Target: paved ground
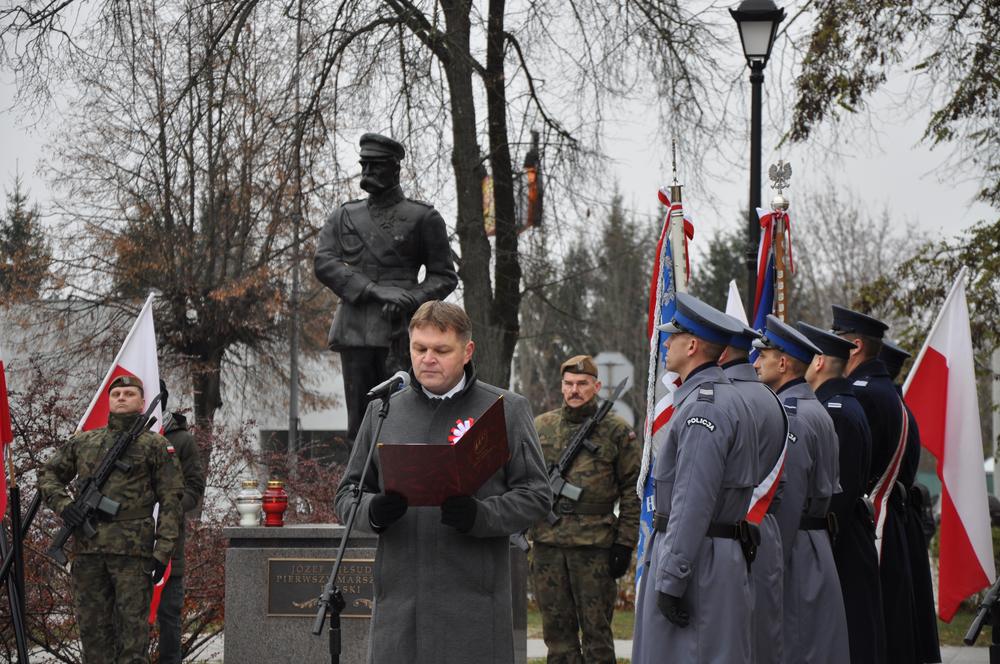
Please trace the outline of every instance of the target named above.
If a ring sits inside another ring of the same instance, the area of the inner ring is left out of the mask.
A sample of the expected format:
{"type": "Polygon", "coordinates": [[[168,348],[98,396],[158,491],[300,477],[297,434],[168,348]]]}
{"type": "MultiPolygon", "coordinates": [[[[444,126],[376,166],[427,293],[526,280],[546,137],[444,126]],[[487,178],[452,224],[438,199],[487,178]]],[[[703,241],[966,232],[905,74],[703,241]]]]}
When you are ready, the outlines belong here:
{"type": "MultiPolygon", "coordinates": [[[[982,647],[971,648],[945,647],[942,651],[943,664],[989,664],[988,648],[982,647]]],[[[223,637],[219,637],[209,645],[207,649],[198,655],[194,661],[199,664],[206,663],[218,663],[223,662],[223,637]]],[[[527,654],[528,658],[543,658],[547,655],[544,643],[541,639],[528,639],[527,654]]],[[[632,640],[615,640],[616,655],[620,658],[629,658],[631,654],[632,640]]],[[[51,661],[41,656],[37,657],[33,656],[32,661],[41,664],[46,664],[51,661]]]]}

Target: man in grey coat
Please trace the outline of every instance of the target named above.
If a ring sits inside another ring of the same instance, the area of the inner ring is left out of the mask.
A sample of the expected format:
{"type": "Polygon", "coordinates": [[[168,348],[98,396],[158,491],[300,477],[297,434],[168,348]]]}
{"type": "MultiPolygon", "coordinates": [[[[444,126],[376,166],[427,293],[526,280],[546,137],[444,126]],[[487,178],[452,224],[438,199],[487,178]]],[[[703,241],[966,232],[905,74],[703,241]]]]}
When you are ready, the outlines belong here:
{"type": "Polygon", "coordinates": [[[377,441],[373,440],[379,403],[369,404],[347,467],[338,489],[336,509],[340,518],[345,520],[358,487],[369,448],[377,442],[448,444],[448,437],[458,435],[502,395],[510,458],[473,496],[451,496],[439,507],[409,507],[405,496],[385,492],[377,454],[363,485],[356,525],[379,535],[375,561],[375,599],[367,660],[373,664],[510,664],[514,657],[508,536],[522,531],[547,515],[551,507],[551,492],[530,408],[524,397],[477,380],[471,361],[474,350],[469,317],[456,305],[433,301],[423,304],[412,316],[409,328],[413,384],[390,396],[390,410],[377,441]]]}
{"type": "Polygon", "coordinates": [[[751,569],[751,580],[754,603],[753,620],[753,661],[757,664],[780,664],[783,660],[783,625],[776,617],[783,613],[783,553],[781,536],[775,514],[780,503],[784,480],[783,469],[785,457],[788,426],[786,415],[780,401],[770,388],[761,383],[749,360],[752,342],[761,336],[758,332],[739,323],[743,329],[741,333],[733,336],[719,360],[720,365],[750,409],[756,430],[758,447],[758,476],[747,519],[760,527],[760,543],[751,569]]]}
{"type": "Polygon", "coordinates": [[[732,336],[741,330],[732,319],[691,296],[679,292],[673,320],[659,329],[668,333],[666,368],[679,374],[682,383],[674,394],[674,412],[663,440],[657,442],[654,470],[655,512],[652,537],[643,563],[646,567],[638,594],[632,664],[659,664],[665,661],[692,663],[747,664],[751,661],[751,597],[749,570],[753,544],[745,518],[757,474],[757,452],[754,426],[747,406],[716,362],[732,336]]]}
{"type": "Polygon", "coordinates": [[[845,611],[830,539],[836,534],[836,519],[828,517],[831,495],[840,492],[838,443],[832,420],[804,378],[808,365],[820,350],[802,334],[769,314],[763,336],[753,344],[761,351],[754,365],[760,380],[776,392],[788,415],[789,432],[784,474],[786,479],[781,503],[776,516],[781,534],[785,565],[783,613],[785,662],[791,664],[848,664],[850,660],[845,611]]]}

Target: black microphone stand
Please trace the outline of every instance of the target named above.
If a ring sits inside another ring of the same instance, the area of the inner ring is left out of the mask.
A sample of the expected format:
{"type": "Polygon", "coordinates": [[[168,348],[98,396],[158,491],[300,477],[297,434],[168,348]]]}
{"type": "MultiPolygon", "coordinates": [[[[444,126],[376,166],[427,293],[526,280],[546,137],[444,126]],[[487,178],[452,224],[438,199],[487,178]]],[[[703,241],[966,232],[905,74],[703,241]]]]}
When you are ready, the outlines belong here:
{"type": "Polygon", "coordinates": [[[317,611],[312,630],[313,635],[321,635],[327,612],[330,616],[329,645],[331,664],[339,664],[341,652],[341,613],[347,604],[335,582],[344,557],[348,540],[353,530],[355,520],[360,504],[365,481],[382,427],[389,411],[390,394],[386,394],[382,399],[377,422],[358,485],[354,487],[354,496],[342,536],[334,566],[319,598],[317,611]]]}
{"type": "Polygon", "coordinates": [[[981,604],[975,617],[963,639],[965,645],[970,646],[974,645],[987,617],[991,619],[992,642],[989,648],[989,664],[1000,664],[1000,610],[998,610],[998,600],[1000,600],[1000,578],[988,590],[981,604]]]}

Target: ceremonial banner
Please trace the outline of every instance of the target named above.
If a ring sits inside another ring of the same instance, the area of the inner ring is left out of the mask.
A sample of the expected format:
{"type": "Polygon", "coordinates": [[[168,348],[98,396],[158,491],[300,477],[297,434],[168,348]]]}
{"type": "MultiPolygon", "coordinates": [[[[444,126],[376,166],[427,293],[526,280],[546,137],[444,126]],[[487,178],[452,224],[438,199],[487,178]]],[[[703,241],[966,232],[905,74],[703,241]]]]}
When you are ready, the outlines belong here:
{"type": "Polygon", "coordinates": [[[669,234],[671,217],[683,221],[683,241],[693,238],[693,226],[683,215],[683,210],[679,201],[672,203],[662,188],[659,192],[659,200],[668,210],[657,246],[651,283],[647,330],[649,342],[649,367],[647,389],[647,408],[645,422],[642,464],[637,488],[641,501],[641,515],[637,549],[636,586],[637,590],[642,578],[644,551],[652,532],[654,504],[652,472],[654,461],[654,451],[666,434],[666,426],[673,412],[673,394],[679,385],[678,374],[665,370],[666,351],[663,344],[667,335],[655,328],[672,320],[676,308],[674,297],[677,290],[685,290],[690,271],[685,259],[683,281],[679,289],[674,276],[675,262],[669,234]]]}
{"type": "MultiPolygon", "coordinates": [[[[150,294],[125,340],[120,350],[77,427],[79,431],[87,431],[107,426],[109,410],[108,386],[116,377],[124,375],[137,377],[143,382],[146,407],[159,391],[159,377],[156,341],[152,311],[153,294],[150,294]]],[[[162,431],[162,408],[158,406],[155,411],[156,423],[152,429],[162,431]]]]}
{"type": "Polygon", "coordinates": [[[919,426],[922,444],[937,458],[937,472],[942,484],[938,597],[939,615],[943,621],[950,621],[964,599],[993,583],[995,574],[983,457],[973,351],[965,289],[966,269],[962,268],[925,343],[913,365],[903,389],[904,398],[919,426]]]}
{"type": "Polygon", "coordinates": [[[6,462],[8,447],[13,440],[9,408],[8,396],[5,378],[5,359],[2,346],[0,349],[0,520],[5,516],[7,505],[7,475],[6,462]]]}

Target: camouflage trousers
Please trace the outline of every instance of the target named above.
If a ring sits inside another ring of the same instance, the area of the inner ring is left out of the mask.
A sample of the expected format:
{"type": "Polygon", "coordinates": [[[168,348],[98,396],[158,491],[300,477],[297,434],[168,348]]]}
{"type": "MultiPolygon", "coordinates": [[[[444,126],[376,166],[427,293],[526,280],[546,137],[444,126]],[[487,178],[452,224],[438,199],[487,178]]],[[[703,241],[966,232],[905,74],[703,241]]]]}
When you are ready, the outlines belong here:
{"type": "Polygon", "coordinates": [[[611,622],[616,594],[616,583],[609,573],[609,549],[596,547],[559,547],[536,543],[532,549],[530,572],[533,589],[542,617],[543,637],[548,650],[547,664],[614,664],[615,658],[611,622]],[[582,650],[579,635],[582,631],[582,650]]]}
{"type": "Polygon", "coordinates": [[[152,592],[151,561],[143,558],[121,555],[95,554],[81,554],[74,559],[71,570],[77,617],[85,664],[148,664],[149,625],[148,618],[152,592]]]}

